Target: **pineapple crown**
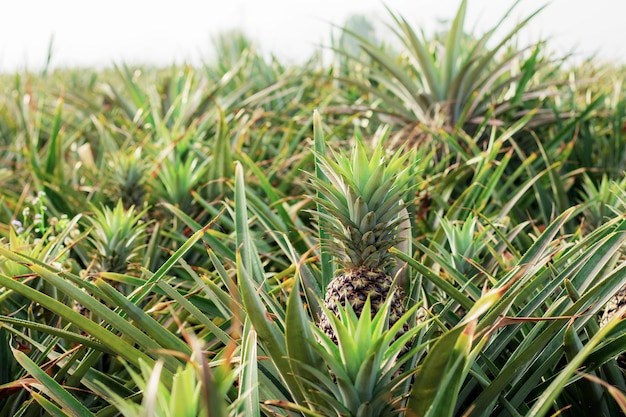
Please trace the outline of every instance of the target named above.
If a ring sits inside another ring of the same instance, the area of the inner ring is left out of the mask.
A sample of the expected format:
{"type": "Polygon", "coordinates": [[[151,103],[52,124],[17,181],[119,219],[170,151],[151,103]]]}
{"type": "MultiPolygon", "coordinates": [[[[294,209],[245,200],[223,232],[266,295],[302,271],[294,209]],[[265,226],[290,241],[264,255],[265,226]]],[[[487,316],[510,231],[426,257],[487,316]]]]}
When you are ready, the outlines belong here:
{"type": "Polygon", "coordinates": [[[343,268],[364,267],[372,269],[384,269],[394,264],[395,260],[388,250],[402,240],[398,236],[400,226],[407,218],[403,197],[408,188],[409,179],[408,170],[404,165],[409,153],[402,154],[402,148],[387,160],[382,146],[378,144],[369,158],[362,140],[357,140],[349,156],[342,152],[332,152],[332,158],[317,154],[317,162],[324,176],[312,178],[313,185],[318,192],[317,202],[320,209],[316,212],[321,226],[330,238],[322,243],[343,268]]]}

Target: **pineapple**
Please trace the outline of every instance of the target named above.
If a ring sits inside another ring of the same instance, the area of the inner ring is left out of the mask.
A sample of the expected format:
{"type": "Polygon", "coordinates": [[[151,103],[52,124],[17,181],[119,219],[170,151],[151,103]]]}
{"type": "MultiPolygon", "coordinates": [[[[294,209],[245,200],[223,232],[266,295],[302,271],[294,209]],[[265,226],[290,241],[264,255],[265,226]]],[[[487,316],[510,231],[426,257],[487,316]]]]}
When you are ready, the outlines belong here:
{"type": "MultiPolygon", "coordinates": [[[[340,274],[336,274],[328,286],[324,302],[327,309],[338,316],[338,306],[351,305],[356,314],[360,316],[367,299],[370,299],[372,317],[376,314],[387,299],[391,297],[389,326],[393,325],[405,312],[405,293],[396,281],[393,271],[395,260],[389,250],[401,241],[400,232],[407,215],[402,199],[407,189],[408,179],[407,170],[402,166],[407,158],[398,151],[385,163],[383,150],[380,145],[376,147],[371,158],[368,158],[363,142],[358,141],[349,157],[342,153],[334,153],[334,160],[318,155],[318,163],[327,179],[313,178],[313,184],[319,195],[318,203],[321,210],[316,213],[329,238],[322,243],[340,267],[340,274]]],[[[330,339],[337,343],[337,338],[328,318],[322,313],[318,325],[330,339]]],[[[408,323],[398,334],[396,338],[408,331],[408,323]]]]}

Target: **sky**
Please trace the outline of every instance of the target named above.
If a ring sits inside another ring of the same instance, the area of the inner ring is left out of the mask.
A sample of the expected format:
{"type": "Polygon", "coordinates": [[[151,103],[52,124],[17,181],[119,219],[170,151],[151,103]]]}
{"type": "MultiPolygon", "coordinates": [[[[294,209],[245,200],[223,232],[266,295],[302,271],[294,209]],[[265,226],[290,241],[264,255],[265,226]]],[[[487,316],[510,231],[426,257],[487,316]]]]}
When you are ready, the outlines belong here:
{"type": "MultiPolygon", "coordinates": [[[[210,57],[212,39],[220,33],[239,28],[254,41],[263,52],[273,54],[282,60],[298,62],[307,59],[319,46],[329,46],[332,24],[341,25],[352,14],[361,14],[382,25],[390,19],[384,5],[401,15],[416,27],[431,33],[440,21],[453,18],[461,0],[354,0],[203,0],[106,0],[0,0],[0,71],[37,70],[43,67],[52,40],[52,67],[84,66],[99,67],[122,63],[168,65],[174,63],[200,63],[210,57]]],[[[546,6],[519,35],[524,44],[548,38],[548,49],[563,54],[571,52],[579,59],[595,56],[600,59],[626,63],[626,26],[623,22],[626,11],[626,0],[520,0],[507,20],[504,29],[511,28],[522,19],[541,7],[546,6]]],[[[511,0],[468,0],[466,28],[482,33],[493,26],[515,2],[511,0]]]]}

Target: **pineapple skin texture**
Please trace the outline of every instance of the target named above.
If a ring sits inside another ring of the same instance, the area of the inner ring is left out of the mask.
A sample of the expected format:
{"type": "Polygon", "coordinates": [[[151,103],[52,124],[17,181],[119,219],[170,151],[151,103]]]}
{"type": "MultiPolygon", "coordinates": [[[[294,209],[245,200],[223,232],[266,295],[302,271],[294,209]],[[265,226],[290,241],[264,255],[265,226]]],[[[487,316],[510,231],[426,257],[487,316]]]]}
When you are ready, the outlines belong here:
{"type": "MultiPolygon", "coordinates": [[[[363,267],[349,270],[334,278],[328,285],[324,303],[325,307],[338,316],[339,314],[338,306],[346,307],[346,302],[350,304],[359,318],[366,300],[370,297],[372,318],[378,312],[389,296],[391,300],[389,320],[390,327],[402,317],[406,311],[404,304],[405,296],[404,291],[395,284],[392,277],[380,270],[363,267]]],[[[319,326],[336,345],[337,341],[336,335],[326,315],[322,313],[320,319],[319,326]]],[[[396,339],[409,330],[406,322],[402,329],[396,334],[396,339]]]]}

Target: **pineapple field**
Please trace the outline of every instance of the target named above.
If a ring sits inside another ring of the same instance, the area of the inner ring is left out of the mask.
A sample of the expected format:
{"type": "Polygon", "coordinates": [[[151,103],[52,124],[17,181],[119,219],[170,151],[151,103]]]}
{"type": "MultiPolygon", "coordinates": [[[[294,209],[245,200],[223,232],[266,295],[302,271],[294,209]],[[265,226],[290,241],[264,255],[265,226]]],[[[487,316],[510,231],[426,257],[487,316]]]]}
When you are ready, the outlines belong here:
{"type": "Polygon", "coordinates": [[[578,61],[552,53],[549,41],[520,46],[519,32],[540,10],[503,32],[502,21],[485,34],[466,31],[467,2],[462,0],[454,19],[432,36],[391,10],[384,18],[392,38],[381,41],[356,18],[337,30],[331,46],[299,64],[287,64],[263,53],[243,33],[226,33],[214,42],[215,57],[196,67],[180,65],[164,68],[118,64],[104,69],[73,68],[0,74],[0,416],[172,417],[337,416],[471,417],[618,416],[626,414],[626,105],[623,67],[590,59],[578,61]]]}

